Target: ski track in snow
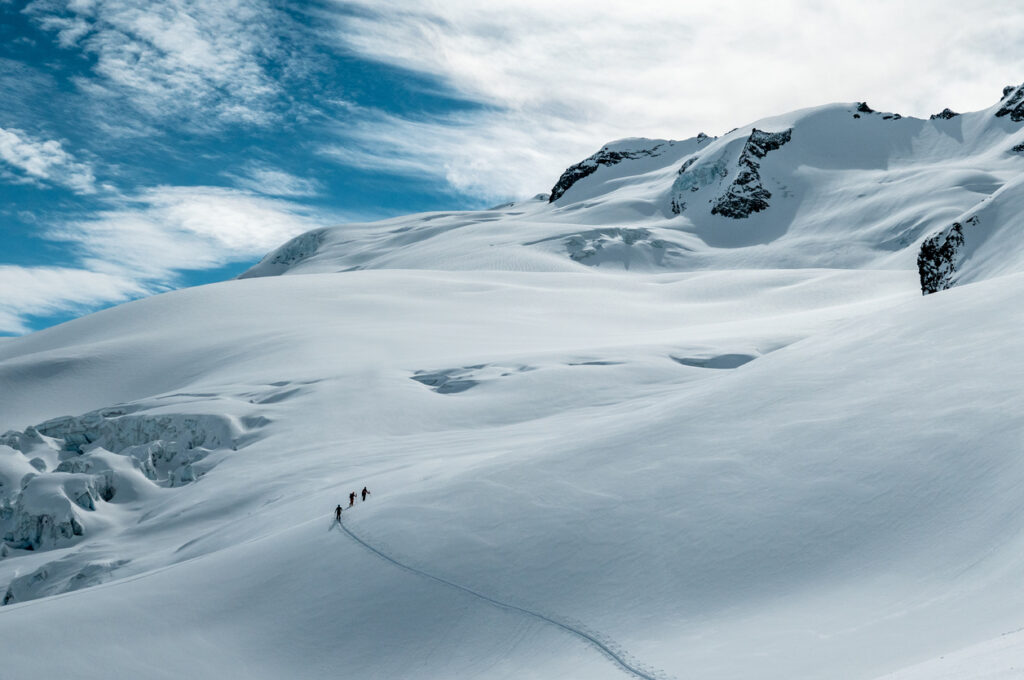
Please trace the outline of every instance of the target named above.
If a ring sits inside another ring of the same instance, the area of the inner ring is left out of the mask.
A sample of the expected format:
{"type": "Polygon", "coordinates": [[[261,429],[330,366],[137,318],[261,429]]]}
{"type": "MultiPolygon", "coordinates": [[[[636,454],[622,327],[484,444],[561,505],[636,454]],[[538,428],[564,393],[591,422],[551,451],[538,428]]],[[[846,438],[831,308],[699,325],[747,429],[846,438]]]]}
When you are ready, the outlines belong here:
{"type": "Polygon", "coordinates": [[[554,626],[582,640],[599,651],[627,673],[643,680],[674,680],[660,671],[644,667],[630,660],[623,651],[614,649],[619,646],[613,642],[605,642],[596,634],[547,616],[538,612],[495,599],[467,587],[431,574],[397,560],[371,544],[352,531],[342,520],[336,520],[343,531],[357,543],[383,560],[401,569],[413,574],[436,582],[470,595],[500,609],[517,612],[554,626]]]}

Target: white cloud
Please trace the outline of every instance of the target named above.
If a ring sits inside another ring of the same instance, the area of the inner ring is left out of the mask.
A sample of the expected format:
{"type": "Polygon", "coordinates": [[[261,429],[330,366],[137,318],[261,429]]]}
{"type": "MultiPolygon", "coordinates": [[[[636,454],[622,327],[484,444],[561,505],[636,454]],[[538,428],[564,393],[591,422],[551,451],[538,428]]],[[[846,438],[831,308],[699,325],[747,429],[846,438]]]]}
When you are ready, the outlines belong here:
{"type": "Polygon", "coordinates": [[[134,196],[123,199],[117,208],[101,212],[92,218],[75,222],[49,231],[46,238],[74,243],[89,270],[125,276],[140,281],[172,281],[177,271],[210,269],[260,256],[293,236],[324,224],[299,206],[288,201],[266,198],[248,192],[217,187],[179,187],[165,186],[145,190],[134,196]]]}
{"type": "Polygon", "coordinates": [[[22,334],[29,331],[26,319],[27,315],[45,316],[72,311],[82,311],[102,304],[124,301],[153,291],[128,278],[112,274],[65,267],[28,267],[9,265],[0,265],[0,329],[0,333],[22,334]]]}
{"type": "Polygon", "coordinates": [[[269,61],[289,59],[283,40],[282,14],[265,3],[240,0],[168,0],[156,3],[133,0],[35,0],[25,11],[47,30],[54,32],[61,47],[80,49],[95,59],[93,70],[101,79],[87,82],[91,96],[120,94],[128,97],[138,109],[153,117],[179,117],[262,124],[274,119],[271,102],[283,92],[280,85],[264,68],[269,61]]]}
{"type": "MultiPolygon", "coordinates": [[[[702,131],[715,134],[769,115],[834,101],[868,100],[876,108],[924,117],[949,105],[958,110],[983,109],[999,99],[1001,87],[1024,79],[1024,8],[993,0],[964,4],[950,0],[893,3],[875,0],[853,3],[830,0],[782,0],[769,4],[747,0],[725,3],[650,2],[600,3],[578,0],[554,3],[531,0],[412,2],[404,0],[348,0],[336,18],[340,44],[365,57],[436,77],[461,96],[487,105],[482,111],[424,122],[395,119],[359,122],[345,129],[361,148],[378,134],[381,144],[363,148],[381,167],[432,168],[459,188],[486,187],[492,195],[532,193],[549,187],[562,169],[613,139],[630,136],[685,138],[702,131]]],[[[361,154],[343,143],[339,157],[356,162],[361,154]]]]}
{"type": "Polygon", "coordinates": [[[150,188],[136,195],[119,199],[119,205],[94,216],[49,229],[44,238],[71,243],[79,258],[79,267],[44,267],[0,266],[0,332],[26,333],[28,316],[45,316],[66,311],[81,311],[98,305],[114,303],[164,290],[179,285],[181,271],[210,269],[257,258],[297,234],[325,224],[294,203],[221,187],[163,187],[150,188]]]}
{"type": "Polygon", "coordinates": [[[290,197],[302,197],[319,195],[324,187],[317,181],[312,179],[301,178],[263,163],[249,163],[236,173],[224,173],[225,177],[231,179],[235,186],[255,193],[269,196],[290,197]]]}
{"type": "Polygon", "coordinates": [[[75,160],[73,156],[64,150],[61,142],[54,140],[42,140],[34,138],[21,130],[0,128],[0,161],[17,171],[13,178],[17,181],[18,177],[32,181],[41,180],[65,186],[79,194],[90,194],[96,191],[94,171],[89,165],[75,160]]]}

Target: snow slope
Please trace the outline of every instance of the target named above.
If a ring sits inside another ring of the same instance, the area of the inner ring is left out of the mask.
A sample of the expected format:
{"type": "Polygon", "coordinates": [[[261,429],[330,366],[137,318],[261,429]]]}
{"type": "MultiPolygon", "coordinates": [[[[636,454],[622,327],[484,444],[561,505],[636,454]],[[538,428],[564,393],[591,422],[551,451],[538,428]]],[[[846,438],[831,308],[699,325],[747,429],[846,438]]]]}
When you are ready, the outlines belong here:
{"type": "Polygon", "coordinates": [[[554,195],[481,212],[433,214],[311,232],[278,249],[241,279],[155,296],[0,344],[0,482],[1,677],[166,678],[280,677],[469,678],[1010,678],[1019,673],[1024,549],[1024,420],[1018,407],[1024,364],[1018,350],[1024,286],[1015,216],[1018,127],[1012,90],[990,111],[923,122],[836,104],[756,123],[714,140],[623,140],[571,169],[554,195]],[[922,297],[917,257],[928,239],[943,238],[955,219],[965,239],[936,266],[954,289],[922,297]],[[373,493],[333,523],[332,508],[365,483],[373,493]]]}

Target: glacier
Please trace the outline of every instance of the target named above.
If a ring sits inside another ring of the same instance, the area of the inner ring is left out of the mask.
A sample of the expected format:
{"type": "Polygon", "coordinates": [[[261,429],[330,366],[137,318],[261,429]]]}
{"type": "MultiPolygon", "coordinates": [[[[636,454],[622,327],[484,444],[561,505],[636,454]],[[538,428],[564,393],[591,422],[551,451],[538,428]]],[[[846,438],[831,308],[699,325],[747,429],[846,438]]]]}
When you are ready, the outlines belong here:
{"type": "Polygon", "coordinates": [[[1024,326],[1024,251],[1020,230],[1024,128],[1017,114],[1022,85],[985,110],[915,119],[852,101],[762,119],[716,137],[614,141],[565,172],[550,192],[485,210],[428,213],[312,231],[283,244],[238,279],[152,296],[0,344],[0,635],[6,641],[0,676],[23,678],[326,678],[344,674],[383,678],[648,678],[920,680],[1015,678],[1022,660],[1024,538],[1020,331],[1024,326]],[[373,492],[334,520],[334,506],[365,485],[373,492]]]}

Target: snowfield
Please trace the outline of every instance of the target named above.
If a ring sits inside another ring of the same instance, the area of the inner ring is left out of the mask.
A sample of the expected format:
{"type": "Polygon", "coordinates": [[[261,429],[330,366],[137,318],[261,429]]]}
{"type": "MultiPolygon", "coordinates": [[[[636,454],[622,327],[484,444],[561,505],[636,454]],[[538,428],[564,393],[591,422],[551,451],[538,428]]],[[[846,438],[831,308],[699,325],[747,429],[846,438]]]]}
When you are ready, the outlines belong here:
{"type": "Polygon", "coordinates": [[[282,246],[238,280],[154,296],[0,344],[0,640],[0,677],[31,678],[646,678],[918,680],[1018,678],[1024,665],[1020,631],[1024,623],[1024,417],[1021,413],[1024,258],[1018,223],[1023,155],[1009,150],[1023,140],[1013,88],[990,110],[924,122],[837,104],[758,122],[718,138],[620,141],[567,171],[553,194],[481,212],[430,214],[311,232],[282,246]],[[366,484],[373,494],[333,521],[333,507],[366,484]],[[940,292],[921,296],[926,278],[940,292]]]}

